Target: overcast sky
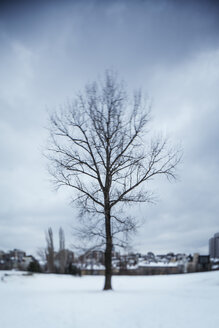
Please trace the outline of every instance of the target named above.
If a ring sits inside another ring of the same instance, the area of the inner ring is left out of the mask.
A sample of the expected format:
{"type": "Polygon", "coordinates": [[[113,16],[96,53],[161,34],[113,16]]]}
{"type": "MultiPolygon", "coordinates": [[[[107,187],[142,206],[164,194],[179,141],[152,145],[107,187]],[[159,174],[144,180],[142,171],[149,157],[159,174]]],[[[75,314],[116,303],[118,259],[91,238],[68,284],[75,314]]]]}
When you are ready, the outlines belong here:
{"type": "Polygon", "coordinates": [[[0,249],[6,250],[18,248],[35,254],[38,247],[45,246],[45,231],[50,225],[54,230],[55,238],[58,239],[58,229],[61,225],[65,231],[68,247],[73,241],[71,230],[77,215],[77,210],[69,206],[71,194],[67,191],[53,192],[46,167],[47,163],[42,154],[47,138],[48,109],[53,110],[75,95],[88,82],[97,79],[108,67],[118,71],[120,77],[126,81],[129,90],[140,88],[148,94],[153,103],[153,129],[164,132],[176,143],[180,143],[184,151],[183,160],[178,171],[179,181],[171,184],[163,179],[154,182],[153,188],[160,200],[156,205],[140,205],[135,210],[135,214],[145,222],[133,242],[134,251],[162,253],[171,251],[208,254],[208,239],[219,230],[219,73],[219,8],[215,1],[115,1],[8,1],[1,1],[0,10],[0,189],[0,249]]]}

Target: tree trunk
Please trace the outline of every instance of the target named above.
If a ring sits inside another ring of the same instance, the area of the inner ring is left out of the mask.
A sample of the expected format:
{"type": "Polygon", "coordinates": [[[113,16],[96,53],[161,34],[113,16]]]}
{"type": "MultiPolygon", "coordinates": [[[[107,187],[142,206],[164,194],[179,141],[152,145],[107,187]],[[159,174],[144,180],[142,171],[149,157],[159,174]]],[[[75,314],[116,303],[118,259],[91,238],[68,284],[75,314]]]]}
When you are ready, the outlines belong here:
{"type": "Polygon", "coordinates": [[[106,222],[105,221],[106,235],[106,240],[105,259],[105,279],[104,290],[111,290],[112,288],[111,282],[112,272],[112,243],[111,228],[110,215],[110,211],[108,208],[105,214],[105,218],[106,222]]]}

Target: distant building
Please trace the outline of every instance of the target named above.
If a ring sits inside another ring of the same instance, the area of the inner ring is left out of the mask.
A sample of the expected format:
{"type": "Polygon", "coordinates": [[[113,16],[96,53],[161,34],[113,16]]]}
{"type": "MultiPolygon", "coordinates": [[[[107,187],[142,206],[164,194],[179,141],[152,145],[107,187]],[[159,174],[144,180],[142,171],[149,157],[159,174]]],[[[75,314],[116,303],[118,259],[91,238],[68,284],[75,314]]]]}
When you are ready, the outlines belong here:
{"type": "Polygon", "coordinates": [[[34,257],[31,255],[27,255],[23,256],[22,260],[19,265],[19,269],[23,270],[27,270],[31,262],[32,262],[36,261],[34,257]]]}
{"type": "Polygon", "coordinates": [[[217,233],[213,236],[215,237],[210,238],[209,243],[209,254],[211,258],[219,258],[219,233],[217,233]]]}
{"type": "Polygon", "coordinates": [[[198,272],[207,271],[211,270],[210,257],[209,255],[200,255],[199,253],[195,253],[192,258],[191,256],[190,259],[187,264],[187,270],[186,272],[190,273],[194,272],[198,272]]]}

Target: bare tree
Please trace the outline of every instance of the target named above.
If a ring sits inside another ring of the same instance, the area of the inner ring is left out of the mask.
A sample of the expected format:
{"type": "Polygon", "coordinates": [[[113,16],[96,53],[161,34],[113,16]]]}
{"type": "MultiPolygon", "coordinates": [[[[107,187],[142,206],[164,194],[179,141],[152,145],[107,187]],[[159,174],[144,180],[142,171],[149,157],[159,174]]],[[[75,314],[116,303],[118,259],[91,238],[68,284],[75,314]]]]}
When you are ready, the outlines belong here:
{"type": "Polygon", "coordinates": [[[54,249],[53,236],[53,232],[51,226],[46,233],[46,245],[47,243],[46,252],[46,258],[47,262],[48,272],[53,273],[54,271],[54,249]]]}
{"type": "Polygon", "coordinates": [[[74,198],[80,209],[80,216],[83,226],[81,237],[86,237],[90,240],[94,239],[94,244],[105,247],[105,281],[104,290],[111,290],[112,262],[112,253],[113,245],[120,245],[124,242],[122,236],[136,229],[136,220],[123,212],[124,205],[151,201],[151,193],[143,188],[151,180],[157,176],[163,175],[170,179],[175,179],[175,169],[180,159],[180,152],[170,147],[166,139],[158,138],[145,144],[144,139],[150,118],[148,106],[145,105],[140,92],[134,94],[131,100],[125,91],[123,83],[119,82],[115,74],[107,71],[103,82],[95,82],[87,86],[84,93],[78,95],[73,103],[69,103],[59,112],[50,117],[50,133],[49,158],[51,162],[50,172],[53,177],[57,187],[68,186],[76,191],[78,196],[74,198]]]}
{"type": "Polygon", "coordinates": [[[60,273],[64,273],[65,271],[66,262],[66,258],[65,241],[65,237],[63,229],[60,226],[59,233],[59,261],[60,269],[60,273]]]}
{"type": "Polygon", "coordinates": [[[37,254],[41,261],[44,263],[46,262],[46,255],[47,253],[45,248],[43,247],[39,247],[37,250],[37,254]]]}
{"type": "Polygon", "coordinates": [[[61,250],[65,249],[65,240],[64,229],[63,231],[62,227],[60,227],[59,232],[59,250],[61,250]]]}

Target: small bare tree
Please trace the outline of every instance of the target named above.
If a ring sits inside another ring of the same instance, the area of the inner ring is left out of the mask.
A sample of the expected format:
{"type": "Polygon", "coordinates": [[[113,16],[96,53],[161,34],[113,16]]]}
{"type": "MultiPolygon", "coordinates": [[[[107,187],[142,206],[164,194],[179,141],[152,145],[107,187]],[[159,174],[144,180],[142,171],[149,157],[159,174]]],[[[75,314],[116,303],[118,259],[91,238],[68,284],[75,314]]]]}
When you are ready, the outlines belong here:
{"type": "Polygon", "coordinates": [[[65,238],[64,231],[60,226],[59,233],[59,261],[60,269],[60,273],[64,273],[65,271],[66,261],[66,257],[65,242],[65,238]]]}
{"type": "Polygon", "coordinates": [[[52,164],[50,170],[57,187],[67,186],[77,191],[76,201],[80,209],[80,217],[83,224],[82,237],[93,238],[96,245],[105,246],[105,281],[104,290],[111,290],[112,262],[112,253],[113,245],[121,245],[123,236],[136,229],[136,220],[122,212],[123,205],[151,201],[151,193],[143,188],[151,180],[157,176],[163,175],[170,179],[175,179],[175,169],[180,159],[180,153],[169,146],[167,140],[160,138],[151,141],[145,144],[144,139],[150,118],[148,106],[144,104],[140,92],[136,93],[131,101],[125,90],[123,84],[118,81],[114,73],[107,71],[103,82],[95,82],[87,86],[84,93],[77,96],[74,102],[67,105],[59,112],[50,117],[50,133],[49,158],[52,164]]]}
{"type": "Polygon", "coordinates": [[[53,273],[54,271],[54,249],[53,236],[53,232],[51,226],[46,233],[46,245],[47,243],[46,252],[46,258],[47,262],[48,272],[53,273]]]}

